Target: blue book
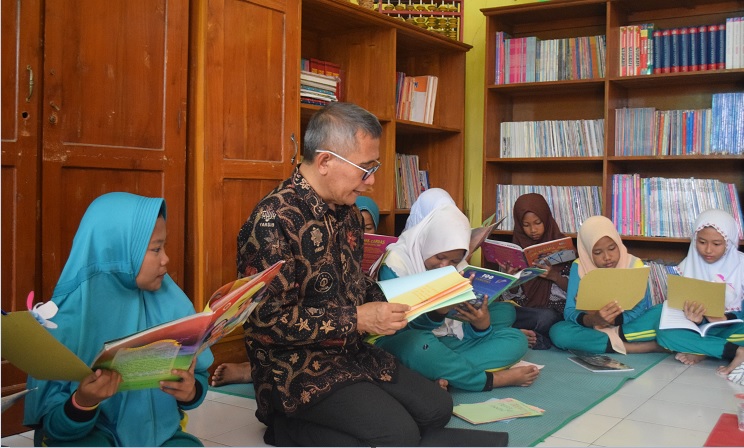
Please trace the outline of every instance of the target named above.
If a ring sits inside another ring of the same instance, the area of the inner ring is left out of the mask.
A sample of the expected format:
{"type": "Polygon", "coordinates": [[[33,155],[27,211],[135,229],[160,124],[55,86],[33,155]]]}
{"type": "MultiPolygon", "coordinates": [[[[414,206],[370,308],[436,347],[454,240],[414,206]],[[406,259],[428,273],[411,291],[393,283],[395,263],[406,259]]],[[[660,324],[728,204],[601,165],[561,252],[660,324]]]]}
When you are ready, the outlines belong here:
{"type": "Polygon", "coordinates": [[[687,28],[680,28],[679,31],[680,52],[679,65],[680,71],[685,72],[690,71],[690,38],[687,28]]]}
{"type": "Polygon", "coordinates": [[[717,60],[717,69],[725,69],[725,59],[726,39],[725,24],[719,24],[718,27],[718,40],[717,49],[718,53],[716,58],[717,60]]]}
{"type": "Polygon", "coordinates": [[[698,34],[699,44],[698,48],[699,52],[699,70],[708,70],[709,58],[709,38],[710,34],[709,30],[707,26],[699,26],[698,29],[698,34]]]}
{"type": "Polygon", "coordinates": [[[679,30],[680,29],[676,28],[670,31],[671,37],[671,45],[670,64],[671,72],[679,72],[681,65],[681,46],[679,30]]]}
{"type": "Polygon", "coordinates": [[[708,26],[709,35],[709,39],[708,70],[715,70],[718,65],[718,58],[719,30],[717,24],[708,26]]]}
{"type": "Polygon", "coordinates": [[[662,31],[662,58],[661,73],[669,73],[671,70],[671,55],[672,51],[671,46],[671,30],[667,29],[662,31]]]}
{"type": "Polygon", "coordinates": [[[652,44],[653,48],[653,74],[661,73],[663,65],[662,44],[662,30],[654,30],[652,36],[653,36],[653,40],[652,44]]]}
{"type": "Polygon", "coordinates": [[[697,27],[689,27],[687,31],[688,35],[689,43],[689,67],[690,71],[696,71],[700,70],[699,63],[700,56],[699,45],[699,35],[697,27]]]}

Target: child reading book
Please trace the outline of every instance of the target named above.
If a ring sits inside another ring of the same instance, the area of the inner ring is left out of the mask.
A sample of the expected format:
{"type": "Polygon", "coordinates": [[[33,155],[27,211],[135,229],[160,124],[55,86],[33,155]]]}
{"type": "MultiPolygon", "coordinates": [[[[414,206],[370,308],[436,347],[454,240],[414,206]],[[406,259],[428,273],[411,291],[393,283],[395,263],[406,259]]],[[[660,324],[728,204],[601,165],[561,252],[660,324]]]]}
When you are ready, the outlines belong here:
{"type": "MultiPolygon", "coordinates": [[[[377,345],[397,356],[403,364],[444,385],[448,384],[461,389],[472,391],[490,390],[495,387],[516,385],[529,386],[536,378],[539,371],[533,366],[505,369],[521,359],[527,349],[527,340],[521,332],[510,327],[514,318],[513,305],[495,301],[490,307],[485,299],[478,309],[467,302],[457,307],[463,322],[444,317],[451,308],[446,307],[425,314],[411,321],[406,328],[393,335],[380,337],[374,340],[377,345]]],[[[461,265],[468,254],[471,231],[469,221],[458,208],[449,203],[436,208],[419,223],[401,234],[398,242],[389,245],[378,277],[382,280],[410,275],[441,267],[461,265]]]]}
{"type": "Polygon", "coordinates": [[[455,202],[447,191],[440,188],[429,188],[421,193],[411,207],[411,209],[404,228],[405,231],[413,227],[419,223],[434,210],[440,206],[447,204],[456,205],[455,202]]]}
{"type": "MultiPolygon", "coordinates": [[[[504,293],[503,299],[511,301],[517,305],[514,327],[535,332],[535,340],[532,349],[547,349],[551,347],[549,331],[553,324],[563,319],[563,312],[566,300],[566,293],[571,262],[553,265],[541,264],[537,266],[547,269],[546,273],[535,279],[520,286],[516,289],[504,293]]],[[[544,197],[536,193],[520,195],[515,202],[513,208],[514,225],[513,242],[523,248],[565,237],[561,232],[544,197]]],[[[508,266],[500,266],[503,271],[511,273],[516,270],[508,266]]]]}
{"type": "Polygon", "coordinates": [[[612,291],[607,291],[606,305],[599,310],[583,311],[576,308],[576,297],[581,280],[588,272],[600,268],[633,268],[644,267],[641,260],[629,254],[612,222],[604,216],[592,216],[581,225],[577,237],[578,259],[572,264],[567,291],[567,297],[564,313],[565,320],[554,324],[550,331],[550,337],[554,345],[565,350],[579,350],[591,353],[639,353],[663,351],[655,341],[661,309],[661,304],[649,308],[650,300],[648,287],[644,298],[636,306],[629,310],[623,310],[612,297],[612,291]]]}
{"type": "MultiPolygon", "coordinates": [[[[705,211],[699,215],[694,224],[692,237],[687,256],[678,266],[681,275],[702,280],[725,283],[725,317],[707,316],[705,307],[694,301],[685,301],[683,310],[686,318],[696,324],[744,317],[742,302],[744,298],[744,253],[737,251],[739,230],[735,219],[725,211],[712,209],[705,211]]],[[[685,329],[667,329],[659,331],[658,339],[660,344],[678,353],[674,357],[685,364],[692,365],[702,360],[707,356],[731,361],[728,365],[719,368],[719,372],[730,376],[735,369],[744,372],[744,323],[733,324],[710,328],[704,337],[696,332],[685,329]]],[[[729,378],[744,384],[744,377],[740,373],[729,378]]]]}
{"type": "MultiPolygon", "coordinates": [[[[118,192],[102,195],[90,204],[75,235],[71,251],[51,298],[60,309],[54,319],[58,327],[52,331],[53,335],[87,364],[91,363],[105,342],[195,313],[193,305],[167,273],[168,257],[164,249],[166,237],[166,210],[164,200],[118,192]]],[[[163,381],[160,388],[116,392],[122,376],[114,371],[98,369],[78,383],[66,381],[41,381],[28,377],[27,387],[37,389],[26,397],[24,424],[35,429],[35,441],[50,446],[63,443],[73,446],[161,446],[166,443],[176,446],[202,446],[199,439],[182,431],[180,427],[183,411],[197,407],[203,400],[207,391],[207,369],[214,360],[208,348],[197,357],[188,370],[173,370],[179,381],[163,381]]]]}
{"type": "Polygon", "coordinates": [[[379,208],[372,198],[364,196],[358,196],[355,202],[361,213],[364,220],[364,233],[376,233],[379,223],[379,208]]]}

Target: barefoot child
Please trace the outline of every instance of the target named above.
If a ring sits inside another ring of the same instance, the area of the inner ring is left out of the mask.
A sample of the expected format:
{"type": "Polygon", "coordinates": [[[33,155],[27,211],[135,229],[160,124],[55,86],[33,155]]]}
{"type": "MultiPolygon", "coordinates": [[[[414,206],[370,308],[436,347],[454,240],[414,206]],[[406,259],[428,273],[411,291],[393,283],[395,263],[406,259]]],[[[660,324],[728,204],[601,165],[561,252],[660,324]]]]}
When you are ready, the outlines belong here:
{"type": "MultiPolygon", "coordinates": [[[[744,317],[742,310],[742,300],[744,300],[744,254],[738,251],[739,231],[737,223],[731,215],[721,210],[707,210],[699,215],[694,224],[694,229],[687,257],[678,265],[682,276],[703,280],[726,283],[725,308],[725,317],[706,316],[704,307],[696,302],[686,302],[684,306],[685,316],[695,324],[744,317]]],[[[660,330],[658,337],[660,344],[677,352],[676,359],[691,366],[708,356],[720,359],[730,360],[729,364],[718,369],[721,374],[728,375],[731,380],[744,384],[744,324],[738,323],[709,329],[704,338],[696,332],[685,329],[674,329],[660,330]]]]}
{"type": "Polygon", "coordinates": [[[572,265],[569,281],[564,316],[565,320],[557,323],[550,329],[550,337],[554,345],[564,350],[575,349],[593,353],[640,353],[664,351],[655,341],[661,310],[661,305],[646,309],[647,305],[650,301],[648,287],[645,296],[633,309],[625,311],[612,298],[612,292],[608,291],[607,303],[602,309],[595,311],[580,311],[576,309],[576,297],[581,279],[586,273],[598,268],[635,268],[644,266],[641,260],[629,254],[612,222],[604,216],[594,216],[587,219],[580,227],[577,238],[578,259],[572,265]]]}
{"type": "MultiPolygon", "coordinates": [[[[465,390],[476,391],[490,390],[495,387],[518,385],[525,386],[531,385],[538,375],[537,367],[521,367],[509,370],[508,367],[520,360],[528,348],[526,338],[519,330],[510,327],[514,319],[514,306],[496,301],[489,307],[485,300],[481,308],[476,308],[468,303],[460,305],[458,310],[466,322],[445,318],[448,308],[430,312],[411,321],[406,328],[393,335],[377,338],[375,344],[395,355],[407,366],[421,373],[427,378],[465,390]]],[[[453,204],[446,204],[435,209],[418,224],[403,232],[397,242],[389,246],[379,274],[381,280],[409,275],[447,266],[457,266],[467,257],[471,231],[468,219],[453,204]]]]}
{"type": "MultiPolygon", "coordinates": [[[[195,313],[193,305],[167,273],[168,258],[164,248],[166,236],[164,199],[148,198],[127,193],[108,193],[94,200],[88,208],[75,235],[71,251],[51,298],[60,308],[53,320],[59,327],[51,333],[87,364],[91,363],[105,342],[195,313]]],[[[163,381],[160,388],[116,392],[122,377],[115,371],[98,369],[80,382],[28,380],[27,387],[38,390],[26,396],[24,424],[36,429],[35,440],[48,446],[202,446],[199,439],[182,431],[180,426],[184,411],[198,407],[207,393],[207,369],[214,359],[208,348],[200,354],[188,370],[174,370],[180,381],[163,381]]]]}

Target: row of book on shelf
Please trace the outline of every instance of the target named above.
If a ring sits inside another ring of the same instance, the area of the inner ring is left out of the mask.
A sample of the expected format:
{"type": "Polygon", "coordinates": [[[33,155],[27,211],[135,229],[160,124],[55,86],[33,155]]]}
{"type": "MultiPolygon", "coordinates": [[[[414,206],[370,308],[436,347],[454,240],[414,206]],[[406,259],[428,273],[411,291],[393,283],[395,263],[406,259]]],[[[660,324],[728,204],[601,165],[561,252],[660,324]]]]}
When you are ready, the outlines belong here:
{"type": "Polygon", "coordinates": [[[419,157],[416,155],[411,155],[396,153],[396,199],[397,207],[403,209],[407,209],[411,207],[421,193],[429,188],[429,175],[428,171],[419,169],[419,157]]]}
{"type": "Polygon", "coordinates": [[[505,32],[499,30],[495,37],[495,74],[494,84],[503,84],[599,78],[605,77],[605,60],[606,48],[604,35],[542,40],[535,36],[512,38],[505,32]]]}
{"type": "Polygon", "coordinates": [[[660,177],[644,178],[637,174],[620,174],[612,176],[612,218],[619,232],[624,235],[633,235],[688,238],[691,234],[693,223],[700,213],[709,209],[721,209],[731,214],[739,225],[739,238],[744,240],[742,210],[735,184],[722,182],[716,179],[676,178],[664,178],[660,177]]]}
{"type": "Polygon", "coordinates": [[[604,119],[595,120],[556,120],[517,122],[501,122],[500,154],[502,158],[535,157],[579,157],[602,156],[604,152],[604,119]]]}
{"type": "Polygon", "coordinates": [[[708,109],[659,111],[652,107],[646,108],[625,108],[616,110],[616,132],[615,139],[616,155],[699,155],[716,154],[739,155],[744,154],[744,93],[721,93],[712,95],[712,107],[708,109]]]}
{"type": "Polygon", "coordinates": [[[546,200],[561,230],[568,233],[576,233],[580,225],[589,217],[602,214],[602,188],[598,186],[564,186],[532,185],[514,185],[498,184],[496,188],[496,217],[506,217],[499,228],[510,231],[514,226],[512,211],[513,205],[519,196],[529,193],[537,193],[542,195],[546,200]]]}
{"type": "Polygon", "coordinates": [[[323,106],[330,102],[339,101],[343,101],[343,92],[342,72],[339,65],[331,62],[312,58],[307,59],[303,58],[301,61],[300,84],[300,99],[301,103],[323,106]]]}
{"type": "Polygon", "coordinates": [[[630,76],[666,73],[744,68],[744,28],[742,17],[732,17],[726,19],[725,23],[664,29],[656,29],[652,23],[619,27],[619,37],[620,47],[619,56],[620,76],[630,76]]]}
{"type": "Polygon", "coordinates": [[[438,83],[438,77],[433,75],[409,76],[402,72],[396,72],[396,117],[399,119],[429,124],[433,123],[434,110],[436,103],[436,99],[438,83]]]}

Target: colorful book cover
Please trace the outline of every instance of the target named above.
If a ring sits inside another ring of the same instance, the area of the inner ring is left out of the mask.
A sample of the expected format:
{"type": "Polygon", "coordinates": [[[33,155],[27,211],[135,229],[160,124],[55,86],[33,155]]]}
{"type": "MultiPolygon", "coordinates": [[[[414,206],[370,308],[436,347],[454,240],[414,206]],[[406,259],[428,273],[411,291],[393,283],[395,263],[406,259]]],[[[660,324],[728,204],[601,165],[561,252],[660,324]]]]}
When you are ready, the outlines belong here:
{"type": "Polygon", "coordinates": [[[628,365],[606,355],[594,354],[577,350],[569,350],[574,356],[567,358],[582,367],[593,372],[622,372],[633,371],[634,369],[628,365]]]}
{"type": "Polygon", "coordinates": [[[398,240],[398,237],[393,236],[365,233],[364,236],[364,251],[362,261],[362,271],[371,275],[373,268],[377,266],[382,257],[385,253],[388,246],[398,240]]]}
{"type": "Polygon", "coordinates": [[[520,269],[524,269],[535,265],[535,264],[544,262],[552,265],[574,260],[576,257],[576,252],[571,237],[563,238],[534,245],[523,249],[517,244],[495,240],[486,239],[481,246],[485,259],[490,262],[504,266],[508,264],[513,267],[520,269]]]}

